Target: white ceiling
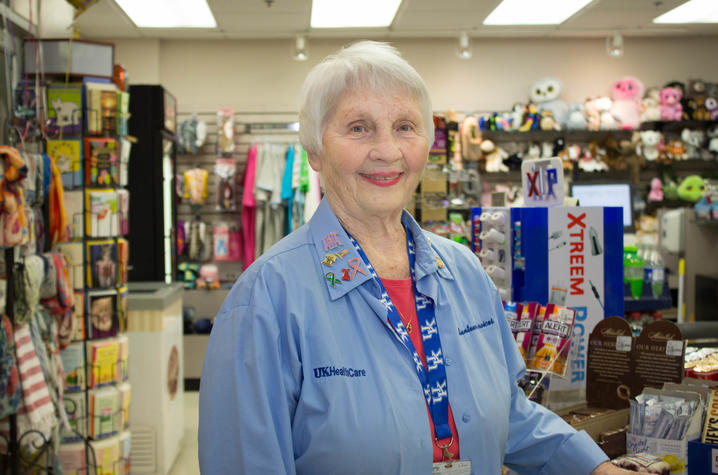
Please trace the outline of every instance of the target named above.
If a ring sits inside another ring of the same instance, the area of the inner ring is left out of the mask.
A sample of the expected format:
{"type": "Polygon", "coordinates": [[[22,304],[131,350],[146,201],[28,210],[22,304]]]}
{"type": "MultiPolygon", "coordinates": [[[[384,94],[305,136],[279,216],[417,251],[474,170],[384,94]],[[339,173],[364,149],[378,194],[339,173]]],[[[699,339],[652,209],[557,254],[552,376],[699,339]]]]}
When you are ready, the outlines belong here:
{"type": "Polygon", "coordinates": [[[620,30],[624,36],[677,36],[718,35],[718,24],[668,25],[651,24],[652,19],[684,2],[686,0],[594,0],[583,9],[562,24],[555,26],[513,26],[507,27],[485,26],[481,23],[501,0],[404,0],[390,28],[368,29],[312,30],[309,26],[312,0],[271,0],[269,7],[266,0],[207,0],[218,24],[217,29],[138,29],[112,0],[100,0],[78,18],[79,33],[84,38],[241,39],[268,38],[290,38],[300,33],[312,38],[403,38],[454,37],[464,29],[473,37],[592,37],[605,36],[614,30],[620,30]]]}

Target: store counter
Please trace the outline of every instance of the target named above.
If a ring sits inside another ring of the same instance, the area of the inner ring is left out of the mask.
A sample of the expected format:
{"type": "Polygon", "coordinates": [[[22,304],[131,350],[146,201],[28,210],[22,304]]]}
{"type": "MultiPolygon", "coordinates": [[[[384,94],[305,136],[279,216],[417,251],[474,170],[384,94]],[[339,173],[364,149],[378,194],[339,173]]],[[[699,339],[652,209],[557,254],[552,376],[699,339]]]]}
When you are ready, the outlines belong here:
{"type": "Polygon", "coordinates": [[[183,329],[182,314],[183,284],[168,284],[151,282],[129,283],[128,320],[127,334],[129,341],[129,374],[132,391],[130,410],[130,428],[132,435],[132,471],[136,473],[151,473],[164,475],[169,472],[178,453],[184,430],[183,347],[183,329]]]}

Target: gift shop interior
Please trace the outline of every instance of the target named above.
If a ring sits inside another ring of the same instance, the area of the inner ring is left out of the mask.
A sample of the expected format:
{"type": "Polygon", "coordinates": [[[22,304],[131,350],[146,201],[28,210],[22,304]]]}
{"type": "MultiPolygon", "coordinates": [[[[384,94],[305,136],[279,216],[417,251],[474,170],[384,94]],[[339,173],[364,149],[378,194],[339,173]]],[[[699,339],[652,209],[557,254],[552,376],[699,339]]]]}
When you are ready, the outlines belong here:
{"type": "MultiPolygon", "coordinates": [[[[198,394],[203,358],[215,316],[235,281],[263,252],[310,219],[322,198],[322,185],[299,142],[299,93],[311,67],[343,46],[362,39],[390,42],[424,79],[431,95],[436,135],[419,185],[406,208],[424,228],[469,247],[499,290],[511,329],[528,368],[521,384],[528,396],[590,434],[617,465],[667,473],[710,473],[718,440],[718,391],[718,271],[718,10],[711,0],[456,0],[328,1],[314,0],[201,0],[144,2],[125,0],[1,0],[0,120],[1,194],[0,473],[199,473],[197,454],[198,394]]],[[[303,269],[286,269],[300,280],[303,269]]]]}

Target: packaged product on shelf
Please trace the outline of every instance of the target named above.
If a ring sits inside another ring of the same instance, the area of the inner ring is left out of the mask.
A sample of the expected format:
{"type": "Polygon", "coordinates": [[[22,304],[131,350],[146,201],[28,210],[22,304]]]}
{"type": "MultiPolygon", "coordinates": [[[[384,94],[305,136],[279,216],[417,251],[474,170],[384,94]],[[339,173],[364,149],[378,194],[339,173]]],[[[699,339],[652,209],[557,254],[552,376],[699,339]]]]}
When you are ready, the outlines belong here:
{"type": "Polygon", "coordinates": [[[104,438],[118,433],[121,423],[122,416],[120,408],[120,394],[117,388],[112,386],[94,389],[88,391],[88,397],[89,409],[88,413],[90,422],[89,427],[89,437],[96,439],[104,438]]]}
{"type": "Polygon", "coordinates": [[[119,383],[129,381],[129,368],[128,364],[129,360],[129,341],[127,335],[123,334],[123,335],[118,336],[116,340],[118,345],[118,355],[117,368],[115,373],[116,375],[116,382],[119,383]]]}
{"type": "Polygon", "coordinates": [[[521,311],[521,304],[517,304],[516,302],[503,301],[504,310],[504,314],[508,322],[515,340],[516,338],[516,334],[518,331],[518,324],[521,311]]]}
{"type": "Polygon", "coordinates": [[[214,256],[214,261],[227,261],[230,259],[229,252],[229,226],[225,223],[216,223],[213,228],[214,256]]]}
{"type": "Polygon", "coordinates": [[[643,453],[641,454],[629,454],[623,455],[611,461],[612,465],[636,472],[640,472],[661,475],[671,475],[670,465],[660,458],[650,454],[643,453]]]}
{"type": "Polygon", "coordinates": [[[535,353],[529,365],[530,369],[545,370],[563,376],[566,372],[572,332],[576,317],[576,312],[573,308],[562,307],[549,303],[546,308],[538,339],[535,353]]]}
{"type": "Polygon", "coordinates": [[[87,109],[86,132],[91,135],[115,135],[117,132],[117,88],[113,83],[87,82],[85,83],[86,97],[85,101],[87,109]]]}
{"type": "Polygon", "coordinates": [[[70,188],[82,185],[82,173],[81,168],[82,158],[82,142],[78,139],[48,139],[46,142],[46,152],[54,161],[61,175],[63,187],[70,188]]]}
{"type": "Polygon", "coordinates": [[[119,284],[124,284],[128,283],[129,249],[129,242],[123,238],[119,238],[117,241],[119,273],[118,277],[119,281],[119,284]]]}
{"type": "Polygon", "coordinates": [[[88,237],[113,237],[118,235],[119,226],[117,212],[117,195],[115,190],[91,189],[85,189],[86,213],[86,225],[88,237]]]}
{"type": "Polygon", "coordinates": [[[75,290],[73,293],[73,317],[75,321],[74,323],[72,340],[77,341],[81,341],[85,339],[86,332],[85,329],[85,318],[84,292],[75,290]]]}
{"type": "Polygon", "coordinates": [[[58,451],[58,459],[64,474],[69,475],[84,474],[88,473],[86,463],[85,442],[64,443],[60,444],[58,451]]]}
{"type": "Polygon", "coordinates": [[[82,440],[86,434],[87,413],[86,406],[85,392],[66,392],[63,396],[63,403],[69,424],[69,430],[65,429],[61,429],[61,434],[62,442],[70,442],[82,440]]]}
{"type": "Polygon", "coordinates": [[[123,333],[127,330],[128,308],[128,304],[129,292],[127,286],[119,287],[117,291],[118,295],[118,305],[117,309],[119,326],[119,332],[123,333]]]}
{"type": "Polygon", "coordinates": [[[82,133],[82,86],[78,84],[49,84],[47,87],[47,103],[49,124],[50,128],[56,129],[60,135],[76,135],[82,133]]]}
{"type": "Polygon", "coordinates": [[[117,91],[117,135],[124,136],[129,135],[128,121],[129,123],[129,112],[130,96],[129,92],[123,91],[117,91]]]}
{"type": "Polygon", "coordinates": [[[87,256],[88,260],[87,271],[87,286],[90,288],[109,288],[117,285],[118,265],[118,256],[117,245],[114,240],[102,240],[98,241],[87,241],[87,256]]]}
{"type": "Polygon", "coordinates": [[[75,342],[60,351],[63,368],[65,375],[64,387],[65,391],[81,390],[85,390],[85,350],[82,342],[75,342]]]}
{"type": "Polygon", "coordinates": [[[90,446],[95,455],[95,460],[90,460],[91,465],[90,470],[95,473],[100,474],[117,474],[123,472],[119,469],[124,463],[120,458],[120,445],[118,436],[114,436],[106,439],[90,441],[90,446]]]}
{"type": "Polygon", "coordinates": [[[201,168],[194,168],[184,172],[183,177],[184,188],[183,197],[191,206],[200,206],[204,205],[208,195],[208,179],[209,173],[205,170],[201,168]]]}
{"type": "Polygon", "coordinates": [[[218,210],[225,211],[234,211],[236,207],[235,191],[236,185],[236,164],[233,158],[221,158],[216,161],[214,171],[217,176],[217,189],[216,206],[218,210]]]}
{"type": "Polygon", "coordinates": [[[67,270],[69,274],[73,289],[83,289],[85,284],[83,277],[84,264],[83,263],[83,250],[82,243],[78,242],[69,242],[65,243],[60,243],[56,248],[65,258],[67,266],[67,270]]]}
{"type": "Polygon", "coordinates": [[[128,170],[131,151],[132,146],[132,142],[126,138],[122,137],[120,140],[120,152],[119,175],[119,185],[124,187],[128,186],[129,180],[129,170],[128,170]]]}
{"type": "Polygon", "coordinates": [[[83,238],[84,233],[83,204],[83,192],[80,190],[65,190],[63,195],[68,224],[68,237],[70,240],[83,238]]]}
{"type": "Polygon", "coordinates": [[[90,186],[115,186],[119,185],[119,153],[117,142],[114,138],[85,138],[85,185],[90,186]]]}
{"type": "Polygon", "coordinates": [[[533,333],[536,317],[540,307],[536,302],[530,302],[526,304],[521,304],[521,308],[516,335],[516,340],[521,354],[525,361],[530,351],[533,338],[533,333]]]}
{"type": "Polygon", "coordinates": [[[117,203],[118,207],[117,212],[118,216],[119,234],[121,235],[125,235],[129,234],[129,209],[130,203],[129,198],[129,191],[124,189],[117,189],[117,203]]]}
{"type": "Polygon", "coordinates": [[[119,321],[117,309],[117,291],[113,289],[111,290],[94,290],[87,293],[89,320],[89,327],[88,338],[93,339],[104,338],[116,336],[119,331],[119,321]]]}
{"type": "Polygon", "coordinates": [[[230,107],[221,108],[217,113],[217,126],[218,134],[217,151],[219,156],[226,157],[231,157],[235,149],[234,138],[234,110],[230,107]]]}
{"type": "Polygon", "coordinates": [[[118,474],[130,474],[131,462],[130,454],[131,450],[131,432],[126,430],[120,433],[119,440],[120,438],[119,445],[120,446],[119,451],[121,459],[120,469],[115,472],[118,474]]]}
{"type": "Polygon", "coordinates": [[[526,363],[528,368],[535,356],[537,351],[539,338],[546,310],[546,306],[539,305],[536,310],[534,320],[533,327],[531,333],[530,344],[527,353],[526,363]]]}
{"type": "Polygon", "coordinates": [[[118,386],[119,396],[119,406],[121,413],[120,430],[124,430],[128,429],[129,425],[129,415],[131,395],[131,388],[129,383],[126,382],[118,386]]]}
{"type": "Polygon", "coordinates": [[[89,379],[88,384],[89,388],[115,383],[117,379],[117,368],[120,351],[119,345],[117,340],[110,339],[88,342],[86,359],[90,370],[88,374],[89,379]]]}

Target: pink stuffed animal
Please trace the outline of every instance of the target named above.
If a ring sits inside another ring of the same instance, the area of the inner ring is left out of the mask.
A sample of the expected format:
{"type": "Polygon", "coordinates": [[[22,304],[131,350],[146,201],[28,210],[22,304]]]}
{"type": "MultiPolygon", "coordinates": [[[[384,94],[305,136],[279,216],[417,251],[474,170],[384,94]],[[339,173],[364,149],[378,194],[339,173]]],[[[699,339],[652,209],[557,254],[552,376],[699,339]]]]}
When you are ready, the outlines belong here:
{"type": "Polygon", "coordinates": [[[644,91],[644,87],[642,83],[638,78],[632,77],[624,77],[613,83],[612,92],[614,102],[611,108],[611,113],[620,123],[620,128],[625,129],[634,129],[640,126],[641,101],[644,91]]]}
{"type": "Polygon", "coordinates": [[[661,106],[661,120],[681,120],[683,111],[680,101],[683,95],[681,90],[673,87],[666,87],[660,90],[661,106]]]}
{"type": "Polygon", "coordinates": [[[660,179],[656,177],[651,180],[651,188],[647,197],[647,202],[656,202],[663,201],[664,195],[663,197],[662,183],[660,179]]]}

